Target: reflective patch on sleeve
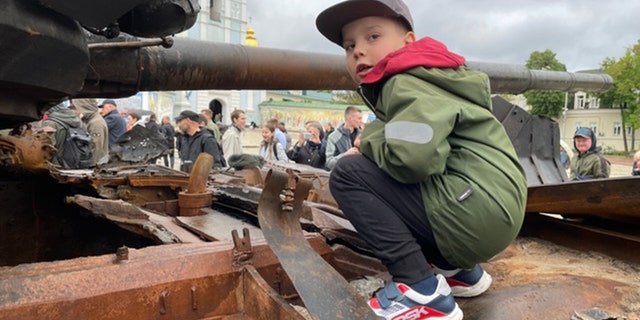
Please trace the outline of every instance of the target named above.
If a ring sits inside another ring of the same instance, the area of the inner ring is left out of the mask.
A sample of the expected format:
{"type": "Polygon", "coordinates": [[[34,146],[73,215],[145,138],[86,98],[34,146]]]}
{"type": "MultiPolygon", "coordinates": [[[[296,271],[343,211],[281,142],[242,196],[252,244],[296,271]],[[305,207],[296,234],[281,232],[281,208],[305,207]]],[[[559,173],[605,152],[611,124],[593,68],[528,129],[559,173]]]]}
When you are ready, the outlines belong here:
{"type": "Polygon", "coordinates": [[[385,139],[396,139],[418,144],[424,144],[430,142],[433,137],[433,128],[428,124],[406,121],[396,121],[385,125],[385,139]]]}
{"type": "Polygon", "coordinates": [[[462,201],[469,197],[473,192],[473,188],[470,186],[466,187],[461,193],[456,196],[456,198],[458,201],[462,201]]]}

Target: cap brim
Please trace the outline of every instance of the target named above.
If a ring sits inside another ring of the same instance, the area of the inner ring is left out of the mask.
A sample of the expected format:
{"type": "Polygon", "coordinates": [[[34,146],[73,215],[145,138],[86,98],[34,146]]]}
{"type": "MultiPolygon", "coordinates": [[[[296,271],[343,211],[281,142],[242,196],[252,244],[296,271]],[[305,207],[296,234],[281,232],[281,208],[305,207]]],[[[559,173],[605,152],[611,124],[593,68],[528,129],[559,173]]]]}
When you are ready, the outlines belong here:
{"type": "Polygon", "coordinates": [[[317,16],[316,20],[316,24],[318,31],[331,41],[342,47],[343,42],[342,35],[342,28],[349,23],[358,19],[371,16],[384,16],[394,18],[400,18],[398,14],[384,4],[368,0],[349,0],[337,4],[326,9],[317,16]]]}
{"type": "Polygon", "coordinates": [[[573,138],[578,137],[591,138],[591,137],[585,134],[578,134],[573,136],[575,137],[573,138]]]}

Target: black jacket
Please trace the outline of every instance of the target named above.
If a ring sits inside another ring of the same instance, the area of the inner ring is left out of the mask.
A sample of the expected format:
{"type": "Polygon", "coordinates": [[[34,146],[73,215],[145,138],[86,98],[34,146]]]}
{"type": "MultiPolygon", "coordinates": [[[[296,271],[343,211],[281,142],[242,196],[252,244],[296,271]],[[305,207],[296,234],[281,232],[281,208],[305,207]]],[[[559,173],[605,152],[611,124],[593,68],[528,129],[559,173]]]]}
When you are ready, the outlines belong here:
{"type": "Polygon", "coordinates": [[[309,165],[313,167],[318,168],[324,169],[326,160],[325,150],[326,146],[326,140],[322,140],[321,143],[315,143],[307,139],[302,147],[297,144],[287,153],[288,158],[296,162],[296,163],[309,165]]]}
{"type": "Polygon", "coordinates": [[[179,153],[182,164],[180,170],[189,172],[198,155],[203,152],[209,153],[213,156],[214,160],[213,168],[219,168],[224,167],[220,150],[216,141],[212,133],[208,130],[201,128],[191,136],[184,134],[180,135],[179,153]]]}
{"type": "Polygon", "coordinates": [[[166,124],[162,124],[160,128],[162,133],[163,133],[166,138],[166,142],[168,149],[174,149],[175,147],[175,130],[174,128],[171,124],[167,123],[166,124]]]}

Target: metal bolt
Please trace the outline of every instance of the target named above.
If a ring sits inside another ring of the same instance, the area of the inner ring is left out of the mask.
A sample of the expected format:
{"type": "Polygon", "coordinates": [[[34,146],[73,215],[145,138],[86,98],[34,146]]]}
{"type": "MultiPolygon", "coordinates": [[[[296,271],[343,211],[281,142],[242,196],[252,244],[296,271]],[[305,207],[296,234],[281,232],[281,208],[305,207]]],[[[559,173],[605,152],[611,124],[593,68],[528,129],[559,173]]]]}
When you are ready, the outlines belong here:
{"type": "Polygon", "coordinates": [[[126,260],[128,260],[128,256],[129,252],[128,247],[124,246],[117,248],[116,255],[116,261],[119,262],[126,260]]]}

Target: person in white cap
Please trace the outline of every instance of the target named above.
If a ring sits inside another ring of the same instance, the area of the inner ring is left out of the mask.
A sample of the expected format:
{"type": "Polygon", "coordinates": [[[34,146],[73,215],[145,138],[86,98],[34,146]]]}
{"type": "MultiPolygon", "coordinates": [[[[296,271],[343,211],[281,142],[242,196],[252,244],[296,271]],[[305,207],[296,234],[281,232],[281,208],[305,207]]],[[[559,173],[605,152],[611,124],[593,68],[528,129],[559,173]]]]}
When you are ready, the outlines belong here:
{"type": "Polygon", "coordinates": [[[333,168],[330,178],[330,189],[340,208],[391,274],[392,279],[369,300],[369,305],[377,315],[387,319],[463,319],[463,314],[453,296],[471,297],[486,292],[492,281],[490,275],[479,265],[503,250],[514,240],[523,223],[527,192],[525,174],[505,129],[492,113],[488,78],[486,74],[466,68],[463,57],[448,50],[443,43],[428,37],[417,40],[408,6],[400,0],[347,0],[325,10],[316,18],[316,26],[321,33],[344,50],[347,70],[359,87],[358,92],[377,118],[365,127],[359,139],[359,153],[342,157],[333,168]]]}

